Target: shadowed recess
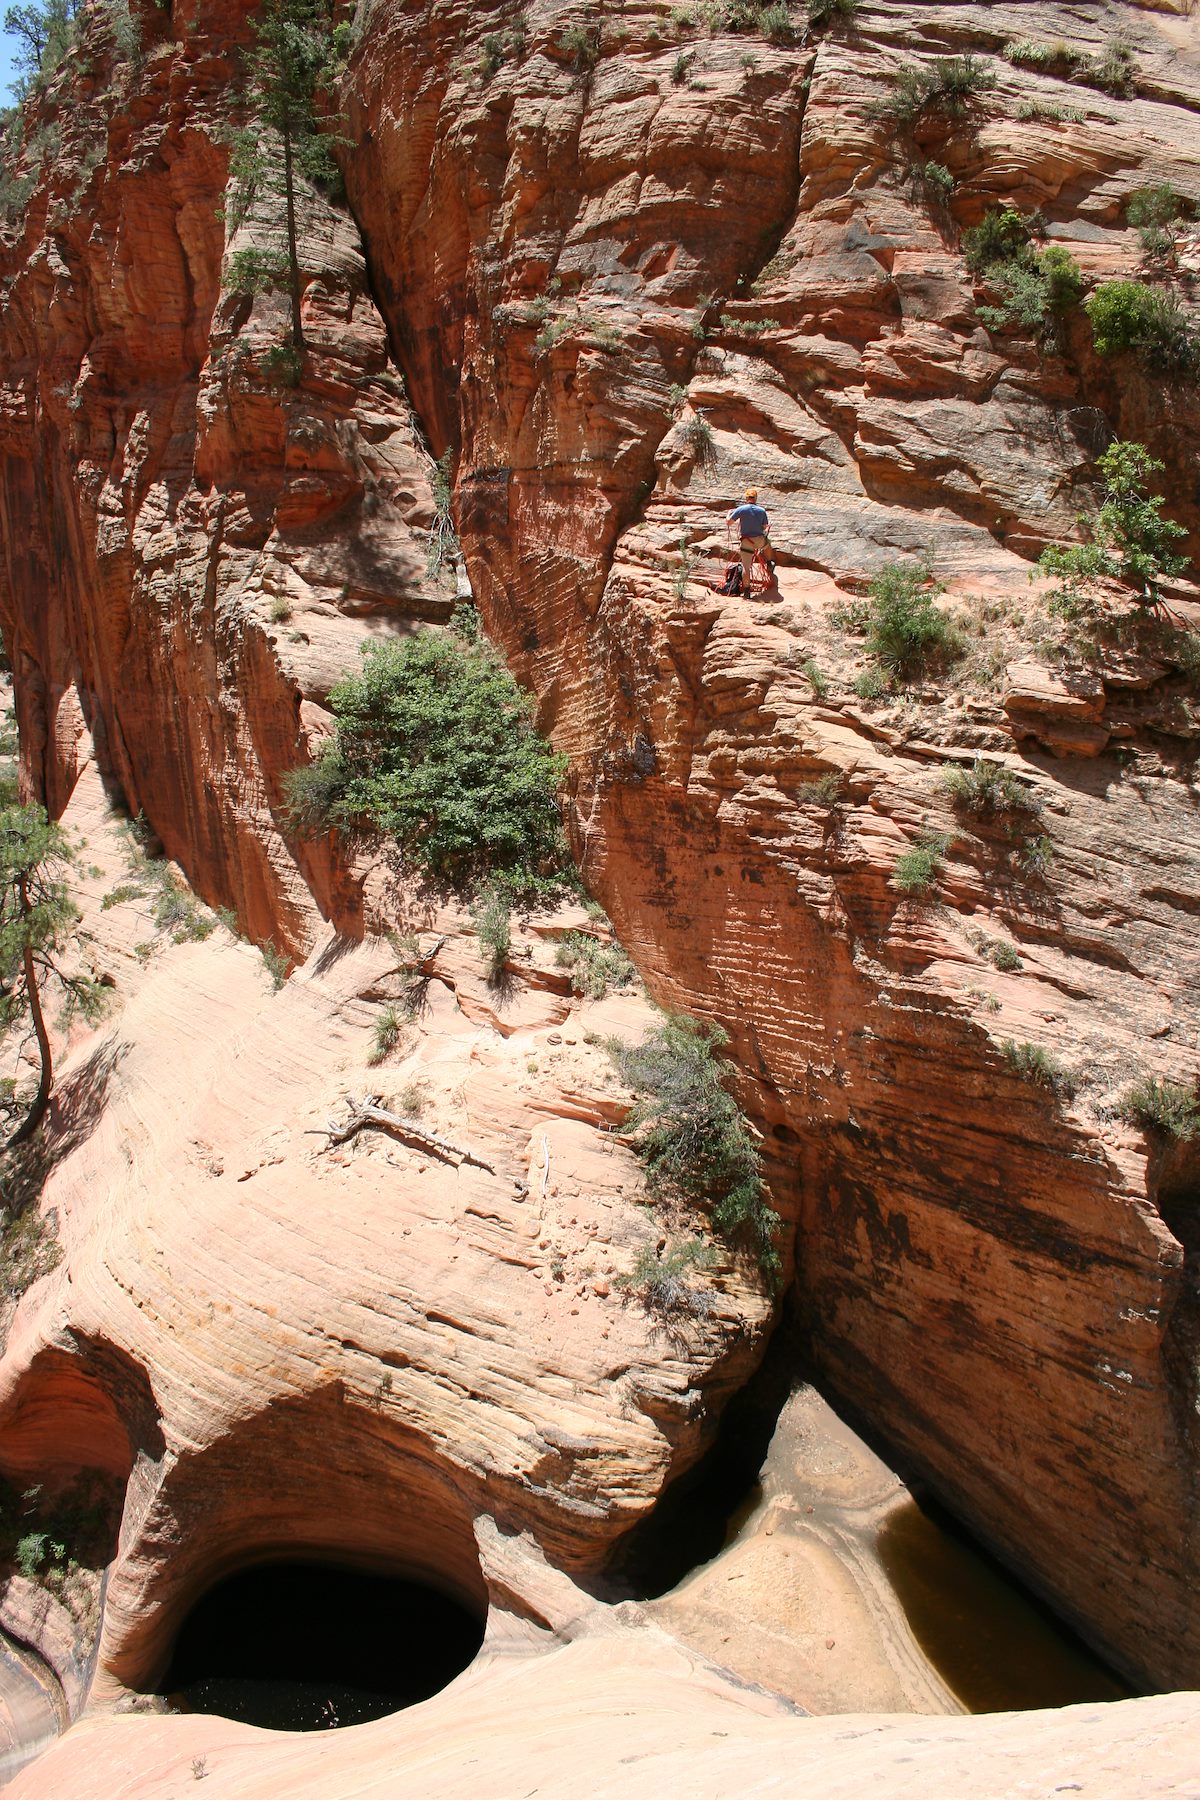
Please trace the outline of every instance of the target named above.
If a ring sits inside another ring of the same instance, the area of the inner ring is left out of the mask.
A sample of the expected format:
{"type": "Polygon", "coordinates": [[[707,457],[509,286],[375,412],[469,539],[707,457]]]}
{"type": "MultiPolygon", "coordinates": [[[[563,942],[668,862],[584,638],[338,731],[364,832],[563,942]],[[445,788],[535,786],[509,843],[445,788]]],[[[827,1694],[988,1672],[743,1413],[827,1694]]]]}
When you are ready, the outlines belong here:
{"type": "Polygon", "coordinates": [[[475,1658],[484,1637],[484,1621],[439,1590],[425,1584],[315,1563],[279,1562],[247,1569],[212,1588],[191,1611],[180,1632],[162,1689],[181,1710],[216,1714],[263,1728],[304,1731],[355,1725],[408,1707],[439,1692],[475,1658]]]}

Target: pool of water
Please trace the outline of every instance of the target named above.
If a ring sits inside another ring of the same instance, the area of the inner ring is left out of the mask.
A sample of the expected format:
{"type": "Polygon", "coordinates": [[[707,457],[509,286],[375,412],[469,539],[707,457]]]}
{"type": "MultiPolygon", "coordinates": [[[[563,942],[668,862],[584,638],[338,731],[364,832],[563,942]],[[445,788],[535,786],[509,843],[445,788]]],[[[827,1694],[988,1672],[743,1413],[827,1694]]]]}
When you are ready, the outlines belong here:
{"type": "Polygon", "coordinates": [[[932,1505],[909,1500],[888,1515],[876,1537],[876,1553],[921,1649],[968,1712],[983,1712],[1051,1707],[1129,1697],[1131,1691],[1056,1617],[974,1542],[951,1517],[932,1505]]]}
{"type": "Polygon", "coordinates": [[[195,1605],[179,1634],[162,1690],[182,1710],[212,1713],[261,1727],[302,1731],[353,1725],[400,1710],[438,1693],[474,1659],[482,1642],[485,1622],[447,1595],[425,1584],[315,1563],[278,1562],[250,1568],[217,1585],[195,1605]]]}

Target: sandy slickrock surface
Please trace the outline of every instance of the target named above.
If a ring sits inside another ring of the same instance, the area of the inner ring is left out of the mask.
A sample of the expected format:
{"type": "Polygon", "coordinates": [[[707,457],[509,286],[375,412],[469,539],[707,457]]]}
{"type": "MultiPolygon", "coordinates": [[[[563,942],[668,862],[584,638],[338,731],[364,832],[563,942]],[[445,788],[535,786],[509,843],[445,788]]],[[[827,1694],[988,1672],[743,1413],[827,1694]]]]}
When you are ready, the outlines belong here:
{"type": "MultiPolygon", "coordinates": [[[[614,1282],[642,1240],[658,1240],[634,1157],[606,1128],[624,1109],[606,1052],[583,1033],[639,1035],[653,1015],[629,995],[579,1006],[536,931],[511,1005],[488,995],[469,928],[445,915],[427,940],[451,931],[432,966],[427,1005],[388,1063],[369,1070],[370,1023],[396,982],[396,953],[387,942],[327,943],[277,994],[258,954],[221,934],[124,963],[121,946],[147,927],[135,901],[85,912],[95,962],[115,969],[122,1006],[59,1072],[56,1124],[75,1138],[49,1178],[43,1204],[57,1213],[64,1261],[23,1298],[0,1367],[0,1462],[11,1479],[54,1482],[81,1466],[129,1477],[118,1555],[107,1582],[94,1698],[152,1686],[187,1605],[226,1570],[273,1548],[354,1555],[429,1574],[478,1607],[486,1595],[472,1528],[480,1516],[533,1534],[556,1563],[585,1576],[600,1572],[616,1538],[648,1510],[665,1481],[704,1447],[729,1384],[743,1379],[767,1305],[732,1266],[712,1271],[714,1308],[667,1341],[614,1282]],[[402,1096],[413,1083],[425,1091],[421,1124],[479,1159],[454,1166],[374,1132],[326,1152],[322,1129],[345,1093],[402,1096]]],[[[97,900],[121,873],[93,768],[86,770],[66,817],[100,872],[90,882],[97,900]]]]}
{"type": "Polygon", "coordinates": [[[1079,1791],[1093,1800],[1130,1800],[1136,1795],[1185,1800],[1195,1792],[1197,1709],[1193,1696],[1173,1695],[1107,1707],[964,1720],[904,1720],[865,1716],[799,1720],[765,1698],[740,1689],[654,1631],[585,1639],[538,1657],[482,1665],[415,1712],[348,1731],[287,1738],[208,1718],[87,1720],[7,1790],[18,1800],[161,1800],[192,1793],[193,1763],[204,1758],[204,1800],[362,1800],[422,1793],[444,1800],[577,1795],[582,1785],[598,1798],[683,1792],[710,1800],[745,1794],[810,1796],[812,1800],[860,1800],[867,1793],[898,1800],[1049,1800],[1052,1795],[1079,1791]]]}

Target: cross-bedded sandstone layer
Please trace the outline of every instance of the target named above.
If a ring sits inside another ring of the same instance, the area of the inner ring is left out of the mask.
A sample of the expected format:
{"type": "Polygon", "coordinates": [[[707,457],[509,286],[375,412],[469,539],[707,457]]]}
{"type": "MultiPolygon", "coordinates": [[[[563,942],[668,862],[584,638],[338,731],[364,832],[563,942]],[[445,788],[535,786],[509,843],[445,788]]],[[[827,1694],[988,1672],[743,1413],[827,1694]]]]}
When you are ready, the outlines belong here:
{"type": "Polygon", "coordinates": [[[1093,275],[1137,270],[1121,199],[1147,180],[1196,188],[1196,28],[1175,15],[1098,7],[1038,10],[1037,33],[1099,54],[1118,32],[1135,47],[1136,93],[1125,100],[1008,64],[994,53],[1032,28],[1028,8],[864,7],[852,28],[784,48],[675,23],[650,6],[597,22],[592,56],[570,55],[564,8],[528,8],[522,44],[493,69],[472,59],[469,8],[368,8],[346,89],[355,151],[345,168],[380,301],[435,448],[455,447],[459,525],[483,610],[572,762],[571,812],[583,866],[659,998],[720,1017],[733,1034],[747,1098],[774,1147],[779,1201],[797,1225],[797,1280],[823,1367],[964,1512],[1127,1669],[1153,1681],[1195,1678],[1195,1291],[1183,1263],[1191,1175],[1114,1121],[1113,1103],[1140,1071],[1195,1078],[1193,717],[1183,676],[1165,664],[1117,658],[1064,686],[1046,665],[1044,601],[1025,579],[1039,546],[1071,532],[1088,464],[1108,428],[1145,439],[1169,461],[1172,510],[1192,524],[1196,400],[1097,358],[1078,314],[1055,346],[983,329],[958,234],[996,201],[1043,209],[1047,233],[1093,275]],[[863,662],[838,619],[848,592],[897,556],[929,553],[977,647],[966,668],[896,704],[863,702],[851,685],[863,662]],[[913,148],[957,177],[948,207],[931,206],[911,184],[901,134],[872,113],[906,60],[955,52],[982,55],[994,80],[957,121],[925,121],[913,148]],[[720,517],[751,479],[771,512],[781,571],[773,601],[727,601],[703,590],[723,562],[720,517]],[[1027,834],[953,815],[938,779],[941,761],[984,752],[1007,761],[1032,783],[1044,811],[1027,834]],[[954,837],[934,905],[908,902],[890,882],[898,856],[930,827],[954,837]],[[1013,1071],[1003,1040],[1059,1057],[1077,1080],[1070,1102],[1013,1071]],[[1049,838],[1053,862],[1034,869],[1033,830],[1049,838]]]}
{"type": "Polygon", "coordinates": [[[1032,29],[1028,7],[865,7],[854,28],[790,46],[684,28],[652,6],[595,21],[594,58],[562,47],[572,9],[539,4],[491,74],[480,68],[477,12],[377,2],[364,10],[346,82],[347,186],[368,258],[345,214],[313,201],[308,226],[310,367],[299,390],[279,390],[263,371],[281,303],[220,298],[225,99],[244,8],[147,10],[147,59],[120,94],[97,72],[45,101],[62,142],[4,259],[1,613],[16,666],[30,784],[62,803],[90,721],[102,759],[208,898],[233,901],[252,936],[306,949],[323,912],[351,936],[363,929],[359,882],[278,829],[280,781],[363,635],[447,610],[422,577],[429,471],[387,363],[385,324],[434,452],[455,454],[457,522],[484,614],[572,762],[568,808],[582,863],[657,997],[720,1018],[734,1036],[746,1101],[766,1131],[778,1203],[798,1230],[797,1281],[825,1370],[974,1523],[1125,1668],[1153,1682],[1195,1679],[1195,1305],[1186,1259],[1193,1173],[1114,1120],[1112,1102],[1137,1072],[1195,1076],[1193,721],[1185,678],[1166,661],[1113,659],[1082,681],[1057,678],[1026,559],[1070,527],[1106,425],[1145,440],[1170,464],[1172,510],[1194,525],[1195,400],[1096,358],[1077,316],[1054,351],[983,330],[956,234],[997,200],[1036,206],[1090,274],[1132,270],[1138,253],[1120,198],[1144,180],[1197,189],[1195,23],[1178,14],[1096,6],[1038,10],[1037,31],[1099,52],[1118,31],[1132,41],[1139,74],[1128,100],[1008,64],[995,53],[1032,29]],[[852,691],[863,658],[836,619],[850,592],[889,559],[929,551],[977,645],[965,677],[873,703],[852,691]],[[930,125],[917,146],[958,178],[947,210],[914,196],[892,131],[869,113],[906,59],[966,51],[990,58],[996,83],[954,130],[930,125]],[[681,545],[719,567],[719,516],[753,477],[773,515],[781,593],[769,603],[720,600],[689,580],[681,545]],[[951,816],[937,769],[979,751],[1010,761],[1037,790],[1052,863],[1028,868],[1025,836],[951,816]],[[955,834],[934,906],[905,902],[890,883],[897,856],[928,826],[955,834]],[[1078,1078],[1070,1101],[1018,1076],[1002,1040],[1052,1051],[1078,1078]],[[104,151],[83,177],[88,132],[104,151]]]}

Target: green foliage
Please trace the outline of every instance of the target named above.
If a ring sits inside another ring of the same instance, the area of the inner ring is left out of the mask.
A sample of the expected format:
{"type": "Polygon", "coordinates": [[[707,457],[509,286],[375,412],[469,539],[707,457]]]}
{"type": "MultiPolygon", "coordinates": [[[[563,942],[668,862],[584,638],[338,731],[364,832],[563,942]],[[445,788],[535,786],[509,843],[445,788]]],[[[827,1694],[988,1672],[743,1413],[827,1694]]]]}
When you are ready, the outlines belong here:
{"type": "Polygon", "coordinates": [[[14,62],[22,77],[17,89],[18,97],[23,98],[30,85],[48,78],[75,44],[78,22],[83,10],[83,0],[32,0],[27,4],[9,6],[4,13],[4,31],[13,41],[14,62]]]}
{"type": "Polygon", "coordinates": [[[1055,335],[1062,315],[1082,296],[1082,273],[1074,259],[1058,245],[1036,250],[1031,241],[1036,221],[1013,208],[991,210],[978,225],[962,235],[963,254],[971,271],[1000,293],[999,306],[980,305],[978,314],[988,328],[1034,335],[1044,340],[1055,335]]]}
{"type": "Polygon", "coordinates": [[[293,342],[271,346],[264,354],[262,360],[263,373],[272,385],[285,388],[299,387],[303,371],[302,353],[293,342]]]}
{"type": "Polygon", "coordinates": [[[1149,477],[1165,468],[1144,446],[1132,441],[1116,440],[1096,461],[1103,485],[1104,500],[1095,519],[1081,517],[1081,523],[1091,531],[1091,544],[1049,547],[1039,558],[1039,569],[1058,578],[1059,586],[1049,602],[1052,612],[1071,621],[1090,616],[1095,609],[1094,588],[1101,578],[1127,582],[1144,602],[1156,600],[1161,579],[1181,573],[1189,562],[1170,547],[1187,532],[1179,523],[1162,517],[1163,497],[1148,494],[1149,477]]]}
{"type": "Polygon", "coordinates": [[[569,864],[554,795],[566,761],[552,752],[532,726],[530,703],[487,644],[467,644],[455,635],[426,632],[410,639],[365,645],[361,672],[338,683],[330,697],[337,735],[314,765],[285,777],[289,822],[298,833],[365,827],[394,838],[407,865],[447,888],[471,893],[489,876],[503,876],[512,897],[556,891],[569,864]]]}
{"type": "Polygon", "coordinates": [[[269,618],[271,623],[278,624],[286,623],[291,619],[293,609],[290,601],[286,596],[278,595],[273,598],[269,607],[269,618]]]}
{"type": "Polygon", "coordinates": [[[1128,97],[1132,93],[1136,74],[1136,65],[1131,48],[1120,39],[1111,40],[1097,58],[1074,48],[1063,39],[1052,42],[1022,40],[1010,42],[1002,52],[1006,60],[1015,66],[1029,68],[1064,79],[1072,79],[1118,98],[1128,97]]]}
{"type": "Polygon", "coordinates": [[[798,784],[793,791],[796,802],[802,805],[809,804],[828,809],[836,806],[842,796],[843,777],[840,771],[833,770],[811,781],[798,784]]]}
{"type": "Polygon", "coordinates": [[[723,312],[718,321],[723,331],[753,338],[780,329],[780,321],[772,318],[754,321],[737,317],[723,312]]]}
{"type": "Polygon", "coordinates": [[[1013,972],[1020,970],[1023,966],[1019,953],[1014,945],[1005,940],[996,940],[989,945],[987,952],[988,959],[998,971],[1013,972]]]}
{"type": "Polygon", "coordinates": [[[695,53],[681,51],[675,57],[671,72],[671,78],[674,85],[685,85],[688,81],[691,67],[695,60],[695,53]]]}
{"type": "Polygon", "coordinates": [[[557,48],[561,56],[570,62],[575,73],[580,76],[589,74],[598,61],[600,52],[600,30],[596,27],[586,27],[580,24],[572,24],[563,31],[557,43],[557,48]]]}
{"type": "Polygon", "coordinates": [[[1001,1050],[1011,1070],[1023,1078],[1061,1094],[1068,1095],[1075,1089],[1073,1079],[1058,1059],[1042,1048],[1027,1041],[1019,1042],[1006,1038],[1001,1045],[1001,1050]]]}
{"type": "Polygon", "coordinates": [[[468,645],[479,645],[483,636],[483,629],[480,614],[471,602],[459,602],[454,607],[448,622],[450,631],[468,645]]]}
{"type": "Polygon", "coordinates": [[[795,34],[788,0],[699,0],[699,4],[676,7],[671,16],[677,30],[681,31],[703,27],[713,35],[744,33],[764,36],[779,44],[789,42],[795,34]]]}
{"type": "Polygon", "coordinates": [[[278,949],[271,938],[259,948],[265,968],[271,980],[273,991],[279,991],[285,983],[291,968],[291,959],[287,953],[278,949]]]}
{"type": "Polygon", "coordinates": [[[486,963],[489,981],[494,984],[502,980],[506,963],[511,951],[511,898],[505,887],[491,882],[481,890],[473,902],[472,911],[478,945],[486,963]]]}
{"type": "Polygon", "coordinates": [[[479,60],[477,66],[480,77],[485,83],[491,80],[510,57],[516,58],[524,49],[524,37],[510,31],[503,33],[489,33],[484,36],[479,60]]]}
{"type": "Polygon", "coordinates": [[[1137,70],[1132,48],[1119,39],[1113,39],[1105,48],[1099,57],[1084,57],[1078,63],[1078,77],[1087,84],[1115,98],[1126,98],[1133,94],[1137,70]]]}
{"type": "Polygon", "coordinates": [[[1054,855],[1054,846],[1051,838],[1044,833],[1026,839],[1021,848],[1020,855],[1020,865],[1025,874],[1036,879],[1044,879],[1052,866],[1054,855]]]}
{"type": "Polygon", "coordinates": [[[1167,184],[1158,184],[1139,188],[1130,193],[1126,201],[1126,219],[1135,228],[1146,260],[1153,264],[1174,264],[1180,226],[1191,216],[1194,209],[1190,202],[1167,184]]]}
{"type": "Polygon", "coordinates": [[[983,60],[969,54],[938,59],[928,64],[909,64],[900,69],[893,78],[891,92],[869,109],[869,116],[911,132],[928,115],[936,115],[949,120],[957,120],[966,116],[982,93],[995,86],[995,74],[983,60]]]}
{"type": "Polygon", "coordinates": [[[940,776],[941,784],[955,806],[968,811],[987,814],[1009,813],[1019,811],[1035,813],[1040,810],[1040,802],[1032,790],[1009,768],[978,755],[969,768],[957,763],[944,763],[940,776]]]}
{"type": "Polygon", "coordinates": [[[151,900],[151,915],[157,928],[169,934],[173,942],[204,941],[216,928],[217,919],[179,879],[169,861],[160,854],[151,854],[149,846],[153,840],[143,813],[125,826],[128,868],[135,882],[119,885],[102,899],[102,910],[127,899],[147,898],[151,900]]]}
{"type": "Polygon", "coordinates": [[[751,1251],[767,1279],[775,1281],[781,1266],[775,1240],[781,1221],[769,1205],[761,1173],[761,1159],[742,1113],[724,1085],[726,1068],[719,1054],[729,1039],[717,1025],[702,1025],[682,1015],[670,1015],[638,1045],[612,1043],[609,1047],[620,1076],[636,1096],[629,1120],[652,1194],[705,1208],[718,1235],[751,1251]]]}
{"type": "Polygon", "coordinates": [[[109,1562],[115,1548],[115,1524],[120,1495],[113,1483],[91,1472],[79,1475],[52,1500],[40,1486],[20,1492],[8,1481],[0,1477],[0,1562],[8,1562],[27,1580],[38,1583],[61,1596],[68,1578],[81,1569],[99,1571],[109,1562]]]}
{"type": "Polygon", "coordinates": [[[959,638],[952,623],[932,602],[942,586],[934,582],[928,561],[888,565],[870,582],[865,651],[888,676],[903,680],[936,659],[945,659],[959,651],[959,638]]]}
{"type": "Polygon", "coordinates": [[[679,543],[680,561],[672,582],[673,591],[677,600],[681,602],[685,600],[695,561],[686,539],[681,536],[679,543]]]}
{"type": "Polygon", "coordinates": [[[59,993],[64,1026],[78,1011],[91,1020],[101,1015],[107,991],[89,974],[70,972],[62,958],[72,939],[79,914],[66,888],[65,875],[75,858],[65,835],[40,806],[11,805],[0,810],[0,1036],[12,1032],[16,1057],[21,1058],[26,1021],[37,1041],[40,1063],[39,1085],[33,1100],[18,1094],[16,1074],[0,1088],[0,1115],[11,1125],[24,1114],[4,1148],[11,1149],[31,1137],[47,1111],[53,1077],[52,1053],[43,1015],[44,990],[59,993]]]}
{"type": "Polygon", "coordinates": [[[860,672],[854,679],[852,685],[854,693],[861,699],[874,700],[881,698],[888,688],[887,676],[878,666],[872,665],[860,672]]]}
{"type": "Polygon", "coordinates": [[[700,412],[696,412],[681,427],[680,436],[698,468],[705,470],[715,467],[718,459],[715,437],[712,427],[700,412]]]}
{"type": "MultiPolygon", "coordinates": [[[[448,449],[434,466],[431,484],[434,502],[434,516],[430,531],[425,571],[428,578],[437,578],[445,564],[461,557],[461,549],[454,525],[452,510],[453,486],[453,451],[448,449]]],[[[460,636],[464,634],[460,627],[454,625],[452,617],[452,629],[458,630],[460,636]]],[[[462,612],[463,608],[455,607],[455,616],[462,612]]]]}
{"type": "Polygon", "coordinates": [[[919,158],[908,166],[908,179],[910,188],[916,197],[922,198],[929,203],[945,203],[954,191],[956,180],[952,172],[943,164],[934,160],[923,160],[919,158]]]}
{"type": "Polygon", "coordinates": [[[712,1247],[699,1238],[671,1241],[660,1253],[655,1245],[647,1243],[640,1246],[628,1273],[616,1277],[615,1285],[635,1296],[648,1311],[664,1318],[707,1313],[711,1308],[710,1297],[692,1285],[688,1276],[711,1266],[714,1255],[712,1247]]]}
{"type": "Polygon", "coordinates": [[[809,25],[815,28],[825,25],[831,25],[839,21],[848,23],[853,20],[859,9],[860,0],[805,0],[805,8],[809,25]]]}
{"type": "Polygon", "coordinates": [[[383,1062],[395,1049],[400,1039],[406,1019],[404,1011],[394,1003],[383,1006],[372,1026],[372,1043],[368,1058],[369,1065],[375,1066],[383,1062]]]}
{"type": "Polygon", "coordinates": [[[892,886],[906,896],[924,897],[933,889],[944,865],[945,855],[951,841],[948,834],[926,833],[898,858],[892,877],[892,886]]]}
{"type": "Polygon", "coordinates": [[[272,292],[285,287],[289,278],[288,256],[281,251],[265,250],[247,246],[226,258],[224,285],[230,292],[252,294],[272,292]]]}
{"type": "Polygon", "coordinates": [[[317,92],[337,75],[332,26],[332,0],[261,0],[254,22],[255,44],[247,60],[247,101],[254,122],[234,134],[230,170],[235,188],[229,214],[236,229],[249,218],[256,201],[272,197],[283,202],[285,252],[254,250],[259,262],[250,266],[262,280],[269,276],[273,259],[287,265],[283,283],[273,277],[271,285],[286,285],[291,304],[290,348],[296,380],[287,380],[290,368],[281,363],[270,374],[284,385],[296,385],[305,347],[301,314],[302,277],[298,236],[298,196],[302,182],[328,186],[339,180],[331,139],[323,131],[317,108],[317,92]]]}
{"type": "Polygon", "coordinates": [[[1097,353],[1104,356],[1130,352],[1152,372],[1194,379],[1200,372],[1200,344],[1193,323],[1175,297],[1137,281],[1123,280],[1099,284],[1085,304],[1097,353]]]}
{"type": "Polygon", "coordinates": [[[1123,1098],[1119,1109],[1122,1117],[1145,1128],[1179,1140],[1190,1141],[1200,1135],[1200,1106],[1195,1087],[1178,1082],[1147,1076],[1139,1079],[1123,1098]]]}
{"type": "Polygon", "coordinates": [[[829,681],[814,661],[810,659],[803,663],[800,672],[809,683],[815,699],[822,700],[826,698],[829,692],[829,681]]]}
{"type": "Polygon", "coordinates": [[[634,966],[617,941],[605,941],[587,932],[571,931],[565,934],[555,947],[555,964],[570,971],[572,987],[575,993],[590,999],[601,999],[611,991],[628,987],[636,977],[634,966]]]}

